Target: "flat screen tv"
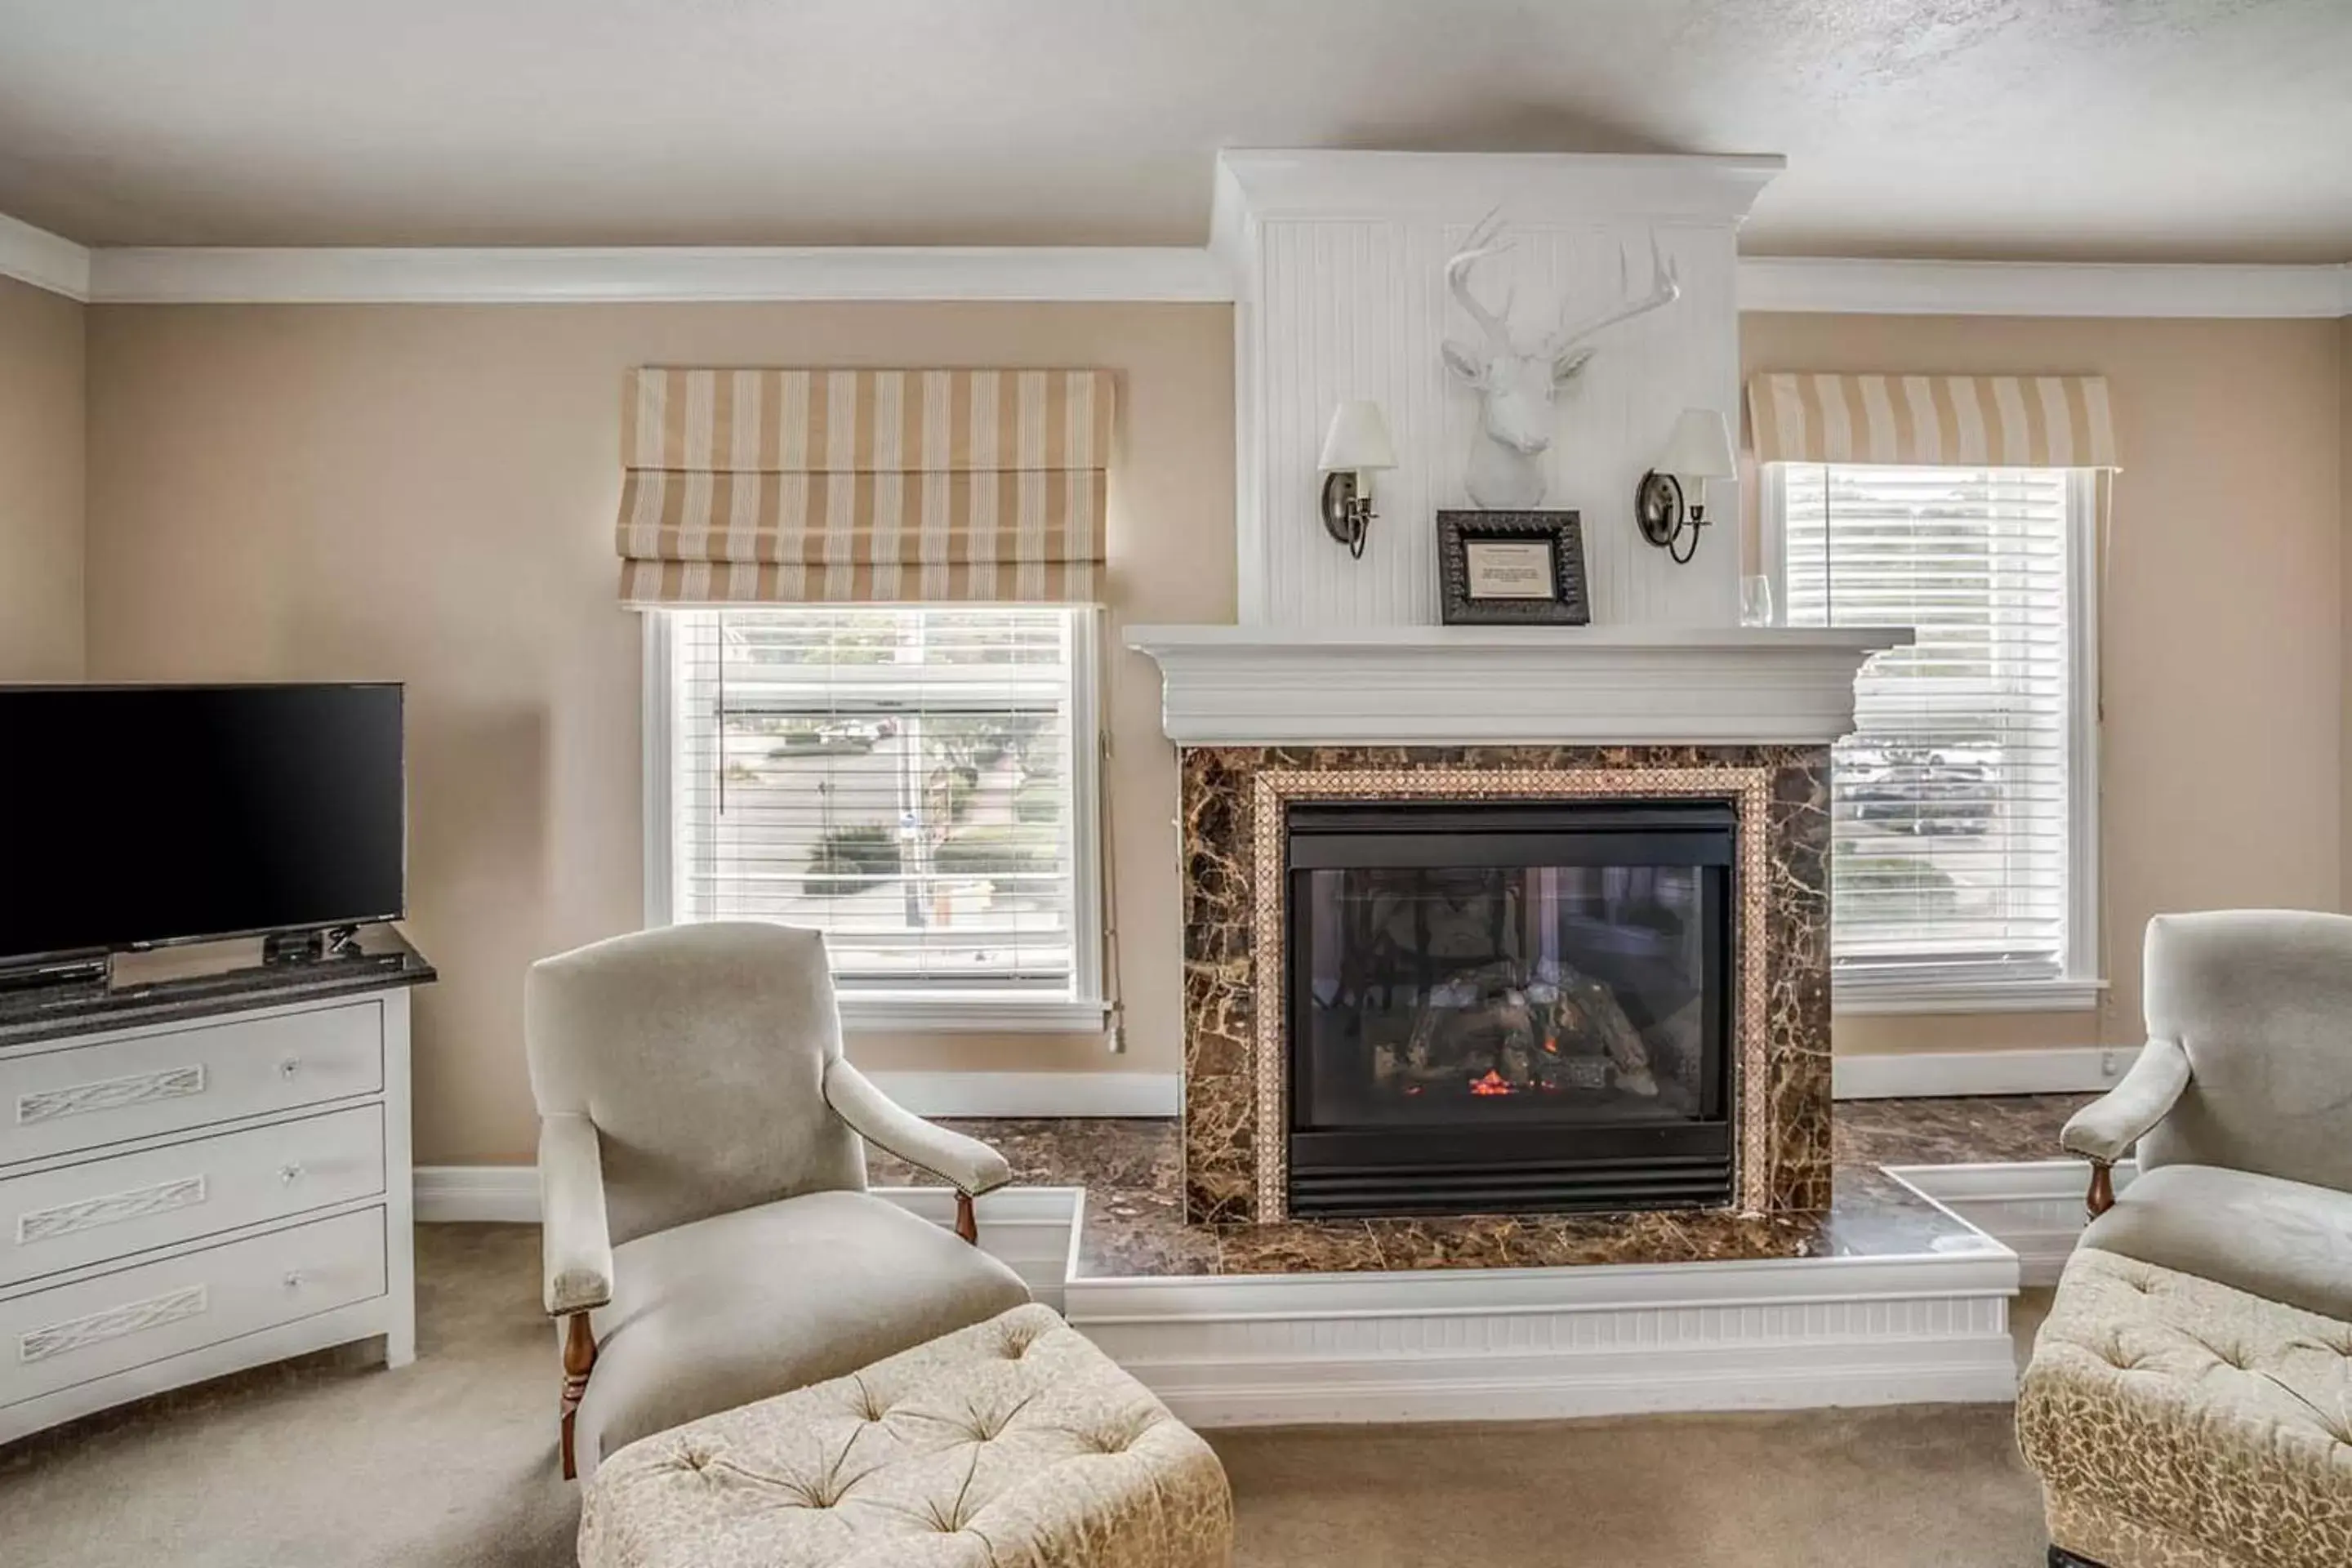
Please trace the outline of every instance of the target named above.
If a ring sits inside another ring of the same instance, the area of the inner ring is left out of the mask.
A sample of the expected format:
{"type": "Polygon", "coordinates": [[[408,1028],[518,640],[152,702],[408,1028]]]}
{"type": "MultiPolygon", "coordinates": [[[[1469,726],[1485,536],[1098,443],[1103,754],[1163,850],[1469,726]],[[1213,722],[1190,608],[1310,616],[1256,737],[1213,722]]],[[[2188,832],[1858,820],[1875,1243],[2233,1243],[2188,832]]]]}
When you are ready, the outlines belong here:
{"type": "Polygon", "coordinates": [[[404,915],[405,841],[402,687],[392,683],[113,687],[0,687],[0,962],[236,936],[353,925],[404,915]]]}

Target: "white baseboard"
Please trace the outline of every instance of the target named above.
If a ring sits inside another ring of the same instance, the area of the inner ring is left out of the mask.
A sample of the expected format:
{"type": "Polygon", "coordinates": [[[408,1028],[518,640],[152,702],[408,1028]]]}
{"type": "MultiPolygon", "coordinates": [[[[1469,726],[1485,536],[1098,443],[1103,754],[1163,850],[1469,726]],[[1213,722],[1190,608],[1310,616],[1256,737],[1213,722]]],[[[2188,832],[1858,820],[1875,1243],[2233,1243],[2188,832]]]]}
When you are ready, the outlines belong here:
{"type": "Polygon", "coordinates": [[[421,1166],[413,1173],[415,1216],[418,1223],[540,1223],[540,1194],[535,1166],[497,1165],[493,1166],[421,1166]]]}
{"type": "MultiPolygon", "coordinates": [[[[2021,1284],[2038,1287],[2054,1283],[2084,1229],[2088,1171],[2085,1162],[2063,1159],[2040,1162],[1887,1167],[1887,1173],[2014,1251],[2020,1260],[2021,1284]]],[[[2137,1174],[2136,1162],[2126,1160],[2114,1167],[2114,1184],[2120,1193],[2137,1174]]]]}
{"type": "Polygon", "coordinates": [[[868,1076],[899,1104],[919,1115],[939,1117],[1057,1117],[1162,1118],[1179,1115],[1181,1102],[1181,1079],[1178,1074],[1140,1072],[941,1072],[874,1070],[868,1076]]]}
{"type": "Polygon", "coordinates": [[[1832,1060],[1832,1095],[1841,1100],[2087,1092],[2110,1088],[2128,1068],[2137,1053],[2120,1047],[1925,1053],[1902,1052],[1835,1056],[1832,1060]]]}

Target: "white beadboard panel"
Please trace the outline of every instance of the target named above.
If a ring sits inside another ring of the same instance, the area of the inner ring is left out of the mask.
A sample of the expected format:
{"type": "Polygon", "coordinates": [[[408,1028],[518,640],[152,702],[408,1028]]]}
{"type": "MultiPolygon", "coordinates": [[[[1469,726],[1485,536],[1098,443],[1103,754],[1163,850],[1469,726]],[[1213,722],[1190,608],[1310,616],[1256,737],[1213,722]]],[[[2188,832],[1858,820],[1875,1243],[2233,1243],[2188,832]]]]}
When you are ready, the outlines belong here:
{"type": "Polygon", "coordinates": [[[2016,1258],[1981,1237],[1979,1246],[1950,1254],[1865,1262],[1835,1258],[1738,1264],[1169,1280],[1072,1279],[1065,1296],[1065,1315],[1190,1422],[1207,1426],[1319,1422],[1538,1418],[1680,1410],[1805,1407],[1902,1402],[2002,1401],[2013,1395],[2015,1369],[2006,1312],[2016,1286],[2016,1258]]]}
{"type": "MultiPolygon", "coordinates": [[[[1444,265],[1465,243],[1481,214],[1468,209],[1444,222],[1422,214],[1265,218],[1228,226],[1228,249],[1244,278],[1236,321],[1241,435],[1241,617],[1245,624],[1340,626],[1436,624],[1438,617],[1434,512],[1468,504],[1462,481],[1478,423],[1477,397],[1449,376],[1438,352],[1447,335],[1476,342],[1476,331],[1444,285],[1444,265]],[[1332,405],[1352,397],[1377,399],[1387,413],[1401,466],[1375,479],[1376,521],[1362,560],[1351,562],[1320,528],[1317,458],[1332,405]]],[[[1560,390],[1544,506],[1580,511],[1596,625],[1734,625],[1738,615],[1738,559],[1723,533],[1706,542],[1696,563],[1681,567],[1639,539],[1630,518],[1633,488],[1685,406],[1738,407],[1737,261],[1732,224],[1523,212],[1507,203],[1503,216],[1512,249],[1480,265],[1473,285],[1491,306],[1513,297],[1512,322],[1522,340],[1601,311],[1647,288],[1652,234],[1676,268],[1684,293],[1675,303],[1605,330],[1583,372],[1560,390]]],[[[1715,516],[1738,516],[1737,488],[1727,481],[1710,496],[1715,516]]]]}

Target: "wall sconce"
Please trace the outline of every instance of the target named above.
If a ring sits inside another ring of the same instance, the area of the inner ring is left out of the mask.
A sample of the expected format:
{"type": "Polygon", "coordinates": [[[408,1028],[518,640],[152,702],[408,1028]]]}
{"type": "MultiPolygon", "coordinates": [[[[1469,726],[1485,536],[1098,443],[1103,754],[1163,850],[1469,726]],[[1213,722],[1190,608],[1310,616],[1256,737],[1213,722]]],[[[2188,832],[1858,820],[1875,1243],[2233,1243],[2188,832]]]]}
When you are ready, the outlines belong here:
{"type": "Polygon", "coordinates": [[[1665,549],[1675,563],[1687,563],[1695,554],[1702,529],[1708,523],[1704,504],[1707,481],[1736,477],[1737,469],[1727,421],[1715,410],[1690,408],[1681,414],[1665,451],[1656,466],[1644,474],[1637,489],[1636,516],[1641,533],[1649,543],[1665,549]],[[1687,547],[1676,548],[1685,533],[1690,537],[1687,547]]]}
{"type": "Polygon", "coordinates": [[[1381,406],[1371,400],[1339,402],[1331,419],[1318,467],[1325,475],[1321,494],[1322,521],[1329,535],[1349,549],[1351,557],[1360,559],[1373,510],[1370,473],[1396,468],[1393,447],[1381,406]]]}

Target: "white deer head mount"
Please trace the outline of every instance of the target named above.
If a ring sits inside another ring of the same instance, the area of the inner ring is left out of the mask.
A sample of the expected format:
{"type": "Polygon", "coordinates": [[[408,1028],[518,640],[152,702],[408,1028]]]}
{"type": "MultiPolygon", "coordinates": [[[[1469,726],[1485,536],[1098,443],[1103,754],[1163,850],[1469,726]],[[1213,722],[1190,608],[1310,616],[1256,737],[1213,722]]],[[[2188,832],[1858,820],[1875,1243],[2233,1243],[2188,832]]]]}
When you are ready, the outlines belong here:
{"type": "Polygon", "coordinates": [[[1507,292],[1500,312],[1487,310],[1470,289],[1470,274],[1478,262],[1511,248],[1491,212],[1444,268],[1448,289],[1482,332],[1477,346],[1446,340],[1441,352],[1447,366],[1480,396],[1481,416],[1466,474],[1466,490],[1474,505],[1486,509],[1525,510],[1540,503],[1547,485],[1539,459],[1554,439],[1556,391],[1578,374],[1595,350],[1587,342],[1607,327],[1675,301],[1682,290],[1675,268],[1663,257],[1654,232],[1649,237],[1654,283],[1648,292],[1580,323],[1564,324],[1526,352],[1517,348],[1508,324],[1512,298],[1507,292]]]}

